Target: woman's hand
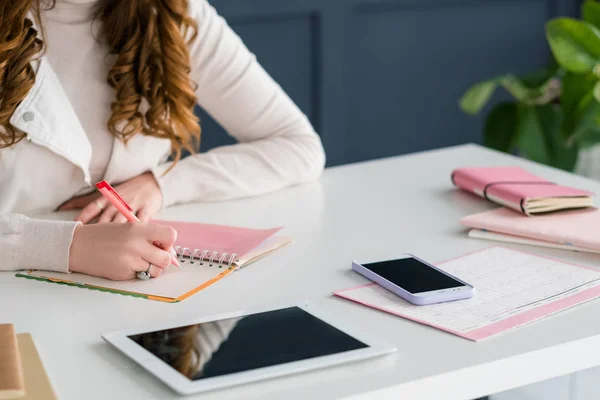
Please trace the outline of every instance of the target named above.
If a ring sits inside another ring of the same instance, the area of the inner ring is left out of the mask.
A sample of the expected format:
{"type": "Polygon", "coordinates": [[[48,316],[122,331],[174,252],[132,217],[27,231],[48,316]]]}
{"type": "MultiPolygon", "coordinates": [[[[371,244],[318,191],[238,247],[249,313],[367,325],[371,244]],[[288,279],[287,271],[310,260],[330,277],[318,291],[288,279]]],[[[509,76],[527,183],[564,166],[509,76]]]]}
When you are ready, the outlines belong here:
{"type": "Polygon", "coordinates": [[[147,271],[151,263],[150,274],[153,278],[160,276],[165,268],[171,264],[171,255],[170,251],[175,242],[177,233],[173,228],[156,224],[136,223],[109,223],[105,224],[79,225],[75,230],[69,253],[69,271],[115,280],[127,280],[135,278],[138,271],[147,271]],[[155,246],[153,242],[157,243],[160,247],[155,246]]]}
{"type": "MultiPolygon", "coordinates": [[[[157,182],[151,173],[144,173],[122,184],[115,186],[115,189],[128,204],[133,208],[133,212],[137,215],[141,222],[146,222],[159,211],[162,204],[162,195],[157,182]]],[[[75,220],[86,224],[98,217],[98,223],[111,222],[127,222],[126,218],[113,206],[103,197],[98,192],[90,195],[72,199],[61,206],[59,210],[68,210],[81,209],[75,220]]]]}

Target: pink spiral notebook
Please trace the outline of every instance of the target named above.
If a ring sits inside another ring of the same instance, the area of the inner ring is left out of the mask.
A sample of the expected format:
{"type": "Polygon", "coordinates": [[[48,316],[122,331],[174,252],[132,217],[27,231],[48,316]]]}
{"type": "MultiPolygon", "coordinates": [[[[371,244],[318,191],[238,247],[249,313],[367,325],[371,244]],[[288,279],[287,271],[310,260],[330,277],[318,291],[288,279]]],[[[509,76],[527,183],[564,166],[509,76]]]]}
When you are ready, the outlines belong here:
{"type": "Polygon", "coordinates": [[[421,306],[413,305],[391,292],[373,283],[335,292],[336,296],[407,319],[442,330],[473,341],[478,341],[562,311],[574,306],[600,297],[600,271],[501,247],[494,247],[438,264],[440,268],[457,276],[474,285],[477,292],[474,298],[444,303],[421,306]]]}
{"type": "Polygon", "coordinates": [[[173,226],[178,232],[175,249],[181,264],[181,270],[171,266],[158,278],[145,281],[135,279],[127,281],[113,281],[77,273],[68,274],[45,271],[31,271],[17,276],[95,289],[165,302],[176,302],[181,301],[216,283],[231,273],[268,255],[290,242],[291,238],[283,236],[273,236],[282,228],[259,229],[187,222],[154,220],[154,223],[173,226]]]}
{"type": "Polygon", "coordinates": [[[178,254],[184,256],[194,256],[194,258],[202,258],[208,261],[211,259],[220,264],[230,263],[236,265],[241,257],[278,232],[282,228],[258,229],[221,225],[174,221],[154,220],[153,223],[172,226],[178,233],[175,249],[178,254]]]}

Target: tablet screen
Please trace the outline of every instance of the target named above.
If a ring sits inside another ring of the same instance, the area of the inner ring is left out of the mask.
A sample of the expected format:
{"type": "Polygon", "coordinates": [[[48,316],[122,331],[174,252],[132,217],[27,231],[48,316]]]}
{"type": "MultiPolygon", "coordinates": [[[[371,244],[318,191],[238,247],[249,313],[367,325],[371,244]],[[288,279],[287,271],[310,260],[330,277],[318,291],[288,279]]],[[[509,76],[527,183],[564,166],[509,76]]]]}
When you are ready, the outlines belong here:
{"type": "Polygon", "coordinates": [[[364,348],[368,346],[298,307],[291,307],[282,309],[176,328],[133,335],[128,337],[191,380],[197,380],[240,372],[364,348]]]}

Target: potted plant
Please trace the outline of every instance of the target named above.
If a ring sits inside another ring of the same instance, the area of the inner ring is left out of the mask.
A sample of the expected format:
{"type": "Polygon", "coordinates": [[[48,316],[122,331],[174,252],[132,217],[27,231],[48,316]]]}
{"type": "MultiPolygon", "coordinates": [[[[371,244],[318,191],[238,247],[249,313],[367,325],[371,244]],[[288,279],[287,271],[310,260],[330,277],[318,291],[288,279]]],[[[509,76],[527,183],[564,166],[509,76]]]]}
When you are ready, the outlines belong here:
{"type": "Polygon", "coordinates": [[[513,100],[495,105],[486,117],[483,136],[484,145],[505,152],[515,152],[522,156],[537,162],[570,171],[575,168],[580,151],[600,142],[600,4],[593,0],[586,0],[582,6],[582,20],[562,17],[550,20],[546,25],[546,35],[553,57],[551,64],[542,70],[523,77],[508,74],[477,83],[468,90],[459,101],[462,111],[472,115],[479,113],[499,86],[503,88],[512,96],[513,100]]]}

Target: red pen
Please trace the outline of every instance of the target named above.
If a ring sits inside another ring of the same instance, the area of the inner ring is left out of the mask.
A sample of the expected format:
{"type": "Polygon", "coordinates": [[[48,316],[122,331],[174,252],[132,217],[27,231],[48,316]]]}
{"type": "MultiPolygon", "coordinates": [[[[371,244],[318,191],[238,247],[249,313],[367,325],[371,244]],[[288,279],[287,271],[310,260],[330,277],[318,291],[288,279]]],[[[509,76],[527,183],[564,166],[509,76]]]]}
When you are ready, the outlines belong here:
{"type": "MultiPolygon", "coordinates": [[[[96,186],[100,192],[112,205],[116,207],[119,212],[130,222],[139,222],[139,220],[133,212],[133,210],[128,204],[116,191],[110,184],[105,181],[102,181],[98,183],[97,182],[96,186]]],[[[171,262],[180,269],[180,265],[177,259],[177,256],[174,250],[175,249],[171,249],[172,258],[171,262]]],[[[160,248],[160,246],[156,241],[154,245],[160,248]]]]}

